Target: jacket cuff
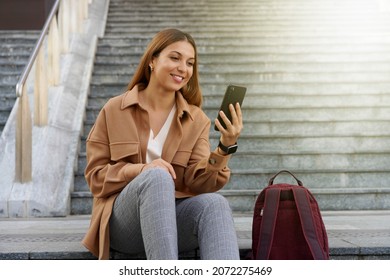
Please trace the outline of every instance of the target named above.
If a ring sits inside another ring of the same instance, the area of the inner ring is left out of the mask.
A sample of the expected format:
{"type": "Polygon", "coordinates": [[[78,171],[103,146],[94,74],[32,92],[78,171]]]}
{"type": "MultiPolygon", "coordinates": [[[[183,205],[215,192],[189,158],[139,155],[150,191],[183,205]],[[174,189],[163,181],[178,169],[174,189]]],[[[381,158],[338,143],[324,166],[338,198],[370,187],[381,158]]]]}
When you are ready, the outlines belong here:
{"type": "Polygon", "coordinates": [[[214,171],[219,171],[227,167],[228,162],[231,157],[231,155],[224,155],[226,156],[220,155],[221,154],[215,152],[211,152],[209,157],[207,166],[207,170],[214,171]]]}

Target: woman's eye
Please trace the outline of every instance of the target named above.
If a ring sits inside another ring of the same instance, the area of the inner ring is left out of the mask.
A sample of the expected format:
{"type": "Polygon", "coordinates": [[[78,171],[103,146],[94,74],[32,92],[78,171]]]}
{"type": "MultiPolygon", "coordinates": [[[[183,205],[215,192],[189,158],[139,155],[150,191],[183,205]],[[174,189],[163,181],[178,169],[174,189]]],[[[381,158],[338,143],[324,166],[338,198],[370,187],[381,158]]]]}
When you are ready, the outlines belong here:
{"type": "Polygon", "coordinates": [[[194,63],[192,62],[188,62],[187,64],[188,66],[193,67],[194,63]]]}
{"type": "Polygon", "coordinates": [[[178,60],[180,58],[176,57],[171,57],[172,60],[178,60]]]}

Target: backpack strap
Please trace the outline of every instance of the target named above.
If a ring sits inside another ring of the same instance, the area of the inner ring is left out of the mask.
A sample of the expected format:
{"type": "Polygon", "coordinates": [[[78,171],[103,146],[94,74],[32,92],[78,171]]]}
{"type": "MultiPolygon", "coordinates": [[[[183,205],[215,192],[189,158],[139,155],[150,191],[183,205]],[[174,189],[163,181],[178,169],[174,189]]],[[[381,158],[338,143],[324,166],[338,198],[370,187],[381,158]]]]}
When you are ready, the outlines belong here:
{"type": "Polygon", "coordinates": [[[281,190],[278,188],[269,188],[265,194],[264,208],[263,213],[263,217],[259,235],[261,236],[258,243],[257,254],[254,258],[265,260],[269,258],[270,253],[272,245],[274,232],[275,228],[277,215],[279,206],[279,201],[281,190]]]}
{"type": "Polygon", "coordinates": [[[299,215],[302,227],[303,232],[306,240],[308,244],[313,257],[316,260],[324,260],[326,259],[319,243],[317,233],[314,224],[314,220],[311,211],[310,203],[305,190],[301,188],[292,188],[295,200],[296,205],[299,215]]]}

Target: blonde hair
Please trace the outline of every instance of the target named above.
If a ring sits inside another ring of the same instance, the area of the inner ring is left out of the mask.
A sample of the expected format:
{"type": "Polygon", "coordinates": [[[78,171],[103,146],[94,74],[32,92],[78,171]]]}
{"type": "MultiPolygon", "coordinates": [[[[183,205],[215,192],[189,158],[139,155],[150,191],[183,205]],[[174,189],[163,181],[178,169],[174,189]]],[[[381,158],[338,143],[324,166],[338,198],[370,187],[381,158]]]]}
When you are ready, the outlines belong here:
{"type": "Polygon", "coordinates": [[[193,74],[186,86],[180,89],[180,91],[188,103],[196,106],[201,107],[202,103],[202,96],[199,83],[198,66],[198,56],[195,42],[191,35],[176,29],[165,29],[156,34],[149,44],[145,51],[135,72],[132,79],[127,88],[130,90],[137,84],[141,84],[145,87],[149,84],[151,72],[149,65],[153,58],[158,56],[164,48],[178,41],[187,41],[193,46],[195,53],[195,61],[193,65],[193,74]]]}

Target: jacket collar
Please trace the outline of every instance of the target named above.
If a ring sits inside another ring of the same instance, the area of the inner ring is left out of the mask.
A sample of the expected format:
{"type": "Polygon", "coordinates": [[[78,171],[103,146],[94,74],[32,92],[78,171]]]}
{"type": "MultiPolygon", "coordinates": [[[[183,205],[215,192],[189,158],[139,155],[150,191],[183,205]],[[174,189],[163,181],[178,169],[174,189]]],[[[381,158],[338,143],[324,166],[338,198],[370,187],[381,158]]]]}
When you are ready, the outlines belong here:
{"type": "MultiPolygon", "coordinates": [[[[133,89],[126,91],[123,96],[121,106],[121,110],[123,110],[128,107],[134,106],[139,104],[138,89],[138,85],[136,85],[133,89]]],[[[179,119],[183,117],[184,113],[188,114],[188,115],[193,122],[193,117],[190,112],[189,105],[188,103],[182,95],[181,92],[177,91],[176,94],[176,105],[179,119]]]]}

